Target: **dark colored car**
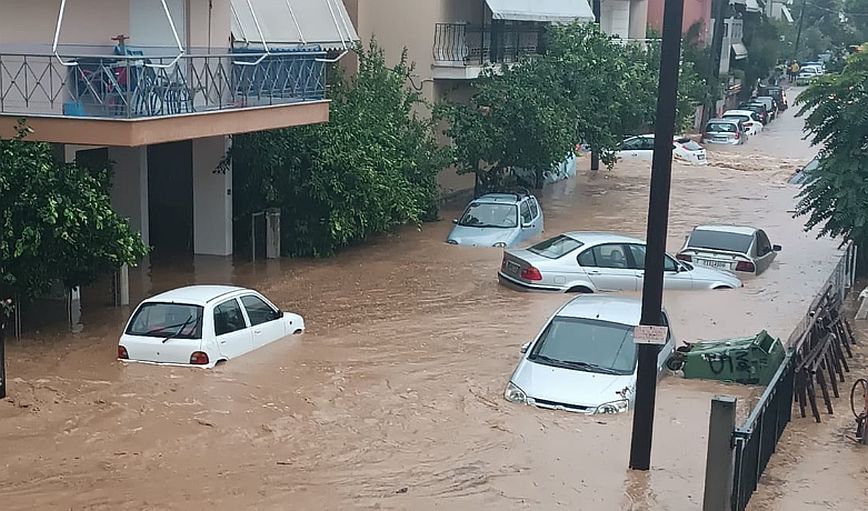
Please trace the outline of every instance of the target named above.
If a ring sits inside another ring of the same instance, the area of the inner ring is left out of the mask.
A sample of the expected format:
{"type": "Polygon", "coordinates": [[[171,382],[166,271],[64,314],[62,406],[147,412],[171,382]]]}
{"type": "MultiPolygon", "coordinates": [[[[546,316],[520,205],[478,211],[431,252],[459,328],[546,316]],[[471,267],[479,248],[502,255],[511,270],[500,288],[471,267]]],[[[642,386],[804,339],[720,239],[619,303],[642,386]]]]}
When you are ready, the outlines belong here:
{"type": "Polygon", "coordinates": [[[766,127],[769,123],[770,117],[768,113],[764,104],[751,102],[741,104],[738,109],[749,110],[756,112],[760,117],[762,123],[766,127]]]}
{"type": "Polygon", "coordinates": [[[788,107],[787,101],[782,87],[778,86],[766,85],[768,86],[760,86],[758,95],[763,96],[772,96],[777,103],[779,111],[785,111],[788,107]]]}

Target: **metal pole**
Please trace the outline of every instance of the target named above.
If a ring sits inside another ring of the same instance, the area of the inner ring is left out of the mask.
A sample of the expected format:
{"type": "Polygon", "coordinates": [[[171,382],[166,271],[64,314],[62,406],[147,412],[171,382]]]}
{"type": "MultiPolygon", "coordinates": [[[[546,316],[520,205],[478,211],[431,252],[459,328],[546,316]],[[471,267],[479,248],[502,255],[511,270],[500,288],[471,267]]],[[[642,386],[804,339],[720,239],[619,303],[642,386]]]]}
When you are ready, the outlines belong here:
{"type": "MultiPolygon", "coordinates": [[[[661,326],[662,314],[663,275],[667,234],[672,152],[672,142],[674,134],[680,59],[683,0],[665,0],[661,57],[655,131],[655,140],[652,164],[647,231],[647,241],[642,302],[641,324],[661,326]]],[[[638,368],[629,467],[635,470],[648,470],[650,466],[654,412],[656,395],[658,345],[642,344],[638,346],[638,368]]]]}
{"type": "MultiPolygon", "coordinates": [[[[712,73],[716,83],[719,87],[720,65],[722,57],[724,32],[725,23],[724,20],[729,1],[723,0],[716,0],[713,6],[715,22],[714,23],[712,45],[712,60],[713,64],[712,73]]],[[[711,112],[715,110],[715,100],[710,100],[706,107],[707,111],[703,111],[702,126],[711,118],[711,112]]],[[[731,51],[728,47],[726,51],[731,51]]]]}
{"type": "MultiPolygon", "coordinates": [[[[601,0],[593,0],[592,8],[595,19],[595,23],[599,25],[601,24],[601,0]]],[[[598,171],[600,167],[600,155],[598,150],[592,150],[591,155],[591,171],[598,171]]]]}
{"type": "Polygon", "coordinates": [[[803,25],[804,20],[804,16],[806,8],[807,0],[803,0],[800,14],[799,19],[799,23],[797,33],[797,37],[795,43],[793,55],[793,59],[798,61],[798,53],[803,25]]]}
{"type": "Polygon", "coordinates": [[[708,446],[707,450],[703,504],[702,511],[730,511],[734,454],[733,449],[732,436],[736,423],[736,398],[729,396],[716,396],[712,399],[709,426],[708,446]]]}

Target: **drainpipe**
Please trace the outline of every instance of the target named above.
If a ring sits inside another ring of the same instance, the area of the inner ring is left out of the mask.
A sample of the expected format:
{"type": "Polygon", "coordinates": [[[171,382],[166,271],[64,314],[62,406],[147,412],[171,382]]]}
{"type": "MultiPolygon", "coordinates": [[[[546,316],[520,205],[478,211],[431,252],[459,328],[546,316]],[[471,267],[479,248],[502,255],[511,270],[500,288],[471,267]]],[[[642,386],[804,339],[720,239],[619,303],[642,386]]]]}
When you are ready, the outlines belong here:
{"type": "MultiPolygon", "coordinates": [[[[712,75],[718,87],[720,83],[720,65],[722,57],[724,32],[724,20],[728,5],[728,0],[714,0],[712,6],[714,21],[713,36],[711,49],[712,59],[712,75]]],[[[701,126],[704,126],[706,122],[710,119],[712,111],[715,109],[715,100],[709,100],[703,110],[702,121],[701,126]]]]}

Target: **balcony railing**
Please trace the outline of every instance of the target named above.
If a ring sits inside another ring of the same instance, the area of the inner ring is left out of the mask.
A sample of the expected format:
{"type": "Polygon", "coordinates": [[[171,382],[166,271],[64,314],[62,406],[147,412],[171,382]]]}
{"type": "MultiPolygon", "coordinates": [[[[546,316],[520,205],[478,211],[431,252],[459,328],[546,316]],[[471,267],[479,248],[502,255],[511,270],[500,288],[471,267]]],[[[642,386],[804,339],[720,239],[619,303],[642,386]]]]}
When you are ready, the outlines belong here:
{"type": "Polygon", "coordinates": [[[544,51],[544,26],[539,24],[508,25],[497,23],[483,27],[465,23],[436,23],[433,52],[435,63],[451,65],[478,65],[516,62],[525,56],[539,54],[544,51]]]}
{"type": "Polygon", "coordinates": [[[251,52],[173,56],[127,55],[64,55],[60,59],[50,54],[0,53],[0,115],[59,116],[78,116],[117,119],[135,119],[311,101],[323,99],[325,90],[325,53],[316,51],[264,53],[251,52]]]}

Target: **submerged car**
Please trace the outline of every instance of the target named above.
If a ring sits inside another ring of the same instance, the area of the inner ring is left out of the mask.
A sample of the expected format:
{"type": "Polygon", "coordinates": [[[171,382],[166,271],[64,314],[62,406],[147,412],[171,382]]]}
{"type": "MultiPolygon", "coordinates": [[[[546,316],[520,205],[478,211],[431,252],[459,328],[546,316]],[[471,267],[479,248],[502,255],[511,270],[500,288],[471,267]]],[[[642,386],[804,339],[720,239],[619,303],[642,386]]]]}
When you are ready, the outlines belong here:
{"type": "MultiPolygon", "coordinates": [[[[544,408],[592,414],[625,412],[632,407],[635,394],[637,367],[637,348],[633,336],[634,327],[639,324],[641,312],[641,300],[634,298],[607,296],[579,296],[562,306],[548,321],[535,339],[521,347],[522,356],[507,385],[504,394],[505,400],[544,408]]],[[[657,360],[658,373],[662,374],[667,360],[673,352],[675,341],[670,329],[665,343],[660,349],[657,360]]],[[[661,320],[664,326],[669,326],[669,318],[664,310],[661,320]]]]}
{"type": "MultiPolygon", "coordinates": [[[[506,286],[523,290],[591,293],[601,291],[640,291],[643,285],[646,246],[644,241],[618,234],[597,232],[569,232],[545,240],[523,250],[505,250],[498,276],[499,281],[506,286]]],[[[734,289],[742,286],[741,281],[731,273],[681,262],[667,254],[664,265],[664,288],[669,289],[734,289]]]]}
{"type": "Polygon", "coordinates": [[[724,119],[731,119],[741,121],[748,135],[751,136],[757,135],[764,130],[764,126],[755,112],[748,110],[727,110],[722,117],[724,119]]]}
{"type": "Polygon", "coordinates": [[[471,201],[459,219],[454,220],[455,225],[447,238],[447,244],[462,245],[508,248],[537,236],[543,232],[544,222],[543,212],[536,197],[526,192],[514,193],[489,193],[471,201]]]}
{"type": "Polygon", "coordinates": [[[736,119],[721,119],[711,119],[706,125],[703,131],[702,140],[703,143],[736,145],[740,145],[745,143],[748,137],[745,130],[746,130],[742,122],[736,119]]]}
{"type": "Polygon", "coordinates": [[[213,368],[217,363],[232,359],[290,335],[303,333],[305,329],[304,319],[297,314],[282,311],[262,295],[254,290],[231,286],[195,285],[168,291],[142,301],[132,315],[118,344],[118,358],[124,361],[213,368]]]}
{"type": "MultiPolygon", "coordinates": [[[[617,159],[635,159],[652,160],[653,156],[654,142],[654,134],[647,134],[631,137],[624,140],[616,152],[617,159]]],[[[673,140],[673,158],[682,161],[696,165],[704,165],[708,164],[706,157],[706,151],[701,145],[687,137],[675,137],[673,140]]]]}
{"type": "Polygon", "coordinates": [[[820,160],[819,155],[811,159],[805,166],[798,169],[788,180],[788,183],[802,186],[814,180],[816,177],[817,172],[820,167],[820,160]]]}
{"type": "Polygon", "coordinates": [[[767,235],[762,229],[746,226],[724,225],[704,225],[695,227],[687,238],[684,246],[676,257],[680,260],[706,267],[754,275],[758,275],[767,270],[781,249],[780,245],[772,245],[767,235]]]}

